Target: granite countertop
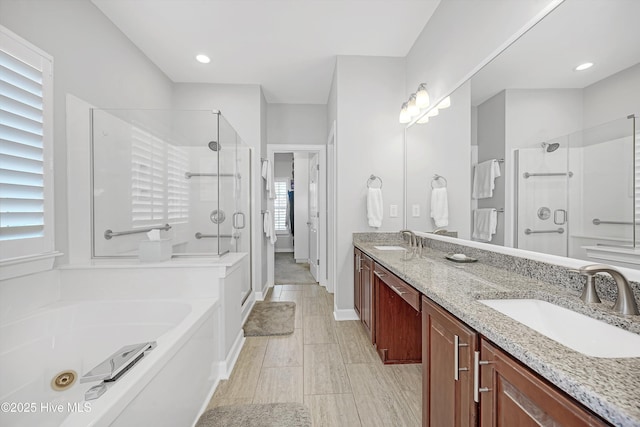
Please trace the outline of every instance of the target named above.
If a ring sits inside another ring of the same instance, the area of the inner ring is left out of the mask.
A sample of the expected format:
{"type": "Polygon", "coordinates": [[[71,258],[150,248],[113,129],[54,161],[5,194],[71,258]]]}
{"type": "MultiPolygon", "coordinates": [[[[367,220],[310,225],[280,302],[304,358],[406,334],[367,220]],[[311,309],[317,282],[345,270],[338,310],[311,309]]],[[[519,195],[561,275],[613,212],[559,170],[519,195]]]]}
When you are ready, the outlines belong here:
{"type": "MultiPolygon", "coordinates": [[[[366,253],[376,261],[504,350],[612,424],[622,426],[640,426],[640,358],[599,358],[587,356],[566,347],[477,301],[477,299],[518,298],[534,298],[548,301],[640,334],[640,316],[625,316],[614,314],[607,303],[596,309],[582,302],[574,291],[480,263],[454,263],[444,258],[445,253],[424,247],[417,255],[407,251],[385,251],[374,248],[382,243],[368,239],[359,239],[355,234],[353,244],[366,253]]],[[[382,244],[390,244],[406,246],[401,240],[391,241],[387,239],[382,244]]]]}

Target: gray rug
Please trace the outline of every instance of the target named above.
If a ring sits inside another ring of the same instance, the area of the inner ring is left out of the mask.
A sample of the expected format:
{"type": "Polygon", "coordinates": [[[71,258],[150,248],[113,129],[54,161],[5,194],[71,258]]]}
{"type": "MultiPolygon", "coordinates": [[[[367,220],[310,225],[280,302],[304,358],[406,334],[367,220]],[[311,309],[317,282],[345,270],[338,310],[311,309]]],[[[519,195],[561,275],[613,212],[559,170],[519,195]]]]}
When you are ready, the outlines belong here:
{"type": "Polygon", "coordinates": [[[292,334],[294,330],[295,302],[256,302],[243,328],[245,336],[261,336],[284,335],[292,334]]]}
{"type": "Polygon", "coordinates": [[[305,405],[298,403],[274,403],[272,404],[252,404],[223,406],[217,407],[206,412],[199,419],[195,427],[231,427],[235,426],[242,427],[311,427],[311,418],[309,410],[305,405]]]}
{"type": "Polygon", "coordinates": [[[274,277],[274,284],[300,284],[317,283],[311,274],[308,263],[296,263],[293,256],[293,253],[284,253],[280,252],[275,254],[274,277]]]}

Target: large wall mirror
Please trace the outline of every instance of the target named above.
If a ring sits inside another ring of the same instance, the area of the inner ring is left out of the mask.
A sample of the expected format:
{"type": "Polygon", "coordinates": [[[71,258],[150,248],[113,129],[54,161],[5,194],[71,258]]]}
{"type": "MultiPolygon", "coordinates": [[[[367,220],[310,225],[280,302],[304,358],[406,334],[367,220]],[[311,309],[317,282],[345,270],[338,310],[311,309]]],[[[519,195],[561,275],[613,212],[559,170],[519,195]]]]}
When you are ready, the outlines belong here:
{"type": "Polygon", "coordinates": [[[449,96],[452,105],[439,111],[437,116],[425,117],[406,129],[406,227],[421,231],[449,230],[461,238],[555,255],[640,269],[640,238],[640,157],[640,47],[637,20],[640,15],[640,2],[632,0],[566,0],[449,96]],[[442,188],[446,188],[448,213],[441,210],[442,188]],[[581,72],[575,67],[588,62],[594,64],[581,72]]]}

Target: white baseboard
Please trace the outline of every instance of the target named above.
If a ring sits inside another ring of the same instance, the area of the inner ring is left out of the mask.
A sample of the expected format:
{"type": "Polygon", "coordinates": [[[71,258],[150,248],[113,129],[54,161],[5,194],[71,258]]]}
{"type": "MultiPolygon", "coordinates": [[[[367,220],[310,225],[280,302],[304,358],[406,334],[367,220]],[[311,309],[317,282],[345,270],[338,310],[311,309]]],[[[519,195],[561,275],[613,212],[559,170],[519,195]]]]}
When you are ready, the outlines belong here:
{"type": "Polygon", "coordinates": [[[255,300],[258,301],[264,301],[264,299],[268,293],[271,287],[272,289],[273,285],[272,283],[271,285],[267,285],[267,287],[261,292],[255,292],[255,300]]]}
{"type": "Polygon", "coordinates": [[[337,321],[358,320],[360,319],[354,309],[344,309],[340,310],[334,309],[334,319],[337,321]]]}
{"type": "Polygon", "coordinates": [[[243,329],[240,329],[239,333],[226,358],[221,364],[219,372],[220,372],[220,379],[228,379],[236,363],[240,353],[245,341],[244,333],[243,329]]]}

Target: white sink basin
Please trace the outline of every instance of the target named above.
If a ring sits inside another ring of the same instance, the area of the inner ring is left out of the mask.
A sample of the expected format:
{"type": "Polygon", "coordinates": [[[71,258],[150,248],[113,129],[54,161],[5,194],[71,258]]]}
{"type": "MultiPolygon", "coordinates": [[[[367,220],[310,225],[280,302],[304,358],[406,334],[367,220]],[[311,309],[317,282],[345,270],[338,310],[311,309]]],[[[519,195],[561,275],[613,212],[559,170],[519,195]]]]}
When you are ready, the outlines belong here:
{"type": "Polygon", "coordinates": [[[541,300],[529,299],[497,299],[495,300],[477,300],[480,302],[502,313],[561,344],[588,356],[606,358],[619,358],[640,357],[640,335],[632,333],[609,324],[553,304],[541,300]]]}
{"type": "Polygon", "coordinates": [[[406,248],[404,248],[400,246],[395,246],[389,245],[391,246],[374,246],[374,248],[378,250],[389,251],[406,251],[406,248]]]}

